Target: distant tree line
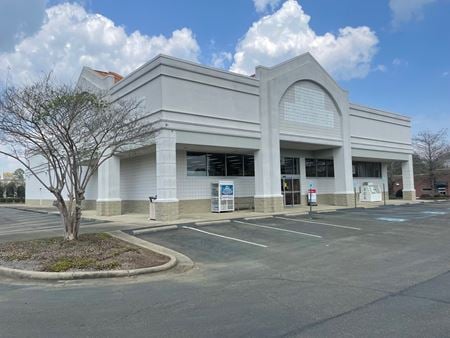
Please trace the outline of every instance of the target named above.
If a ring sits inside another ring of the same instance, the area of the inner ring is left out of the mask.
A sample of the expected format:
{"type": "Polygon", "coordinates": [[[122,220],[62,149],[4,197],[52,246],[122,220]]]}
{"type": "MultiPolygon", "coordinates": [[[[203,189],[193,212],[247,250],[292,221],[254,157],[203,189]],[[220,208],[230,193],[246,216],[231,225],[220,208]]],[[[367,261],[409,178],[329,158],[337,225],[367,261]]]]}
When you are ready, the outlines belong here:
{"type": "Polygon", "coordinates": [[[5,172],[0,179],[0,203],[21,203],[25,202],[25,187],[24,170],[19,168],[12,173],[5,172]]]}

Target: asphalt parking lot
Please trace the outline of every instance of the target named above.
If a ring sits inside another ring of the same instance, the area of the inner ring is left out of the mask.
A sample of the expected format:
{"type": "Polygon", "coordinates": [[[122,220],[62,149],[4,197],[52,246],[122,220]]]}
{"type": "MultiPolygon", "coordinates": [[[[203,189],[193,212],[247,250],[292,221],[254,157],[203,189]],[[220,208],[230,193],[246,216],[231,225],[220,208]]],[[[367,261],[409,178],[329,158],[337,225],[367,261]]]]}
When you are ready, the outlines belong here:
{"type": "MultiPolygon", "coordinates": [[[[238,219],[227,223],[198,226],[194,224],[182,225],[179,230],[157,233],[140,237],[185,253],[198,263],[199,269],[224,287],[228,283],[243,283],[247,281],[276,280],[285,282],[273,296],[287,307],[304,315],[298,317],[294,315],[288,329],[272,332],[274,336],[280,335],[321,336],[450,336],[450,276],[447,272],[450,268],[450,203],[430,203],[416,205],[390,206],[371,209],[352,209],[314,215],[312,220],[307,216],[282,215],[264,219],[238,219]]],[[[241,296],[247,300],[248,293],[241,296]]],[[[268,332],[258,331],[262,335],[268,332]]]]}
{"type": "MultiPolygon", "coordinates": [[[[33,211],[22,210],[6,207],[0,207],[0,242],[50,237],[61,236],[63,235],[63,227],[61,219],[58,214],[48,213],[40,213],[33,211]]],[[[81,225],[82,231],[89,232],[94,232],[104,230],[104,231],[113,230],[120,227],[102,221],[94,220],[82,219],[81,225]]]]}
{"type": "Polygon", "coordinates": [[[314,215],[313,221],[302,215],[283,215],[265,219],[240,219],[227,223],[202,226],[184,224],[177,230],[140,235],[140,238],[169,247],[187,255],[195,261],[195,267],[188,272],[167,274],[126,281],[102,281],[47,284],[43,283],[0,281],[0,336],[43,337],[107,336],[112,337],[134,336],[205,337],[272,337],[289,336],[312,337],[450,337],[450,203],[439,203],[393,206],[370,209],[352,209],[314,215]]]}
{"type": "Polygon", "coordinates": [[[450,205],[446,203],[423,204],[396,206],[389,206],[371,209],[357,208],[325,213],[314,213],[311,218],[307,215],[280,215],[272,217],[262,218],[234,219],[227,223],[215,223],[206,225],[186,224],[179,225],[179,229],[175,231],[168,231],[138,236],[185,253],[196,261],[203,262],[225,261],[232,259],[262,255],[267,257],[271,253],[282,253],[291,255],[302,254],[301,250],[316,247],[325,247],[345,241],[365,241],[369,239],[385,241],[388,246],[392,241],[405,242],[418,235],[423,238],[434,238],[450,231],[450,205]]]}

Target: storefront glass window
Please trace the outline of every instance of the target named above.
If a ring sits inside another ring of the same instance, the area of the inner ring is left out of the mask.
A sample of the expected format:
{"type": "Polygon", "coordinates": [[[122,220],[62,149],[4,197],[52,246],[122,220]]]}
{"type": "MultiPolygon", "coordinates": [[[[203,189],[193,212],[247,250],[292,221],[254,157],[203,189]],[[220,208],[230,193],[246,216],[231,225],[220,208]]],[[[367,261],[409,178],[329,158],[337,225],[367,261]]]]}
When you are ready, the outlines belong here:
{"type": "Polygon", "coordinates": [[[229,154],[209,153],[191,152],[187,152],[187,176],[254,176],[254,155],[229,154]]]}
{"type": "Polygon", "coordinates": [[[208,159],[208,176],[224,176],[226,175],[225,162],[225,154],[209,154],[207,155],[208,159]]]}
{"type": "Polygon", "coordinates": [[[201,153],[189,152],[187,154],[187,175],[190,176],[206,176],[207,174],[207,169],[206,171],[207,165],[207,158],[205,153],[201,153]]]}
{"type": "Polygon", "coordinates": [[[334,177],[334,162],[333,160],[325,159],[307,159],[305,160],[306,164],[306,176],[309,177],[334,177]]]}
{"type": "Polygon", "coordinates": [[[244,169],[243,166],[243,155],[226,154],[227,174],[227,176],[243,176],[244,169]]]}
{"type": "Polygon", "coordinates": [[[254,170],[254,156],[252,155],[244,155],[244,176],[254,176],[255,171],[254,170]]]}

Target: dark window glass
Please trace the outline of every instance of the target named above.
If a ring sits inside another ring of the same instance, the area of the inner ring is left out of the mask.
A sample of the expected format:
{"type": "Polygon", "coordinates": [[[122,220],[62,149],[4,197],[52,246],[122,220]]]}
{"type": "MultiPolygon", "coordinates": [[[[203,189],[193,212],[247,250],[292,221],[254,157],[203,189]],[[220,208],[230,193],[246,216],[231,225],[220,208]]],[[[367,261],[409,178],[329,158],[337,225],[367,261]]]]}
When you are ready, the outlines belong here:
{"type": "Polygon", "coordinates": [[[292,183],[293,185],[292,187],[293,191],[300,191],[300,179],[293,179],[292,181],[294,182],[292,183]]]}
{"type": "Polygon", "coordinates": [[[300,192],[296,192],[298,193],[293,193],[294,204],[298,205],[299,203],[300,205],[300,198],[301,200],[300,192]]]}
{"type": "Polygon", "coordinates": [[[380,178],[381,176],[381,163],[377,162],[353,162],[353,176],[356,177],[369,177],[380,178]]]}
{"type": "Polygon", "coordinates": [[[281,167],[280,165],[282,175],[299,175],[300,171],[299,170],[299,160],[298,158],[286,157],[282,157],[281,160],[281,167]]]}
{"type": "Polygon", "coordinates": [[[377,177],[381,178],[382,177],[381,170],[381,163],[373,163],[373,173],[372,171],[373,177],[377,177]]]}
{"type": "Polygon", "coordinates": [[[300,173],[300,171],[299,158],[294,158],[292,159],[293,163],[293,174],[295,175],[299,175],[300,173]]]}
{"type": "Polygon", "coordinates": [[[190,176],[254,176],[254,155],[224,154],[210,154],[195,152],[187,152],[187,175],[190,176]]]}
{"type": "Polygon", "coordinates": [[[305,160],[306,170],[306,176],[309,177],[315,177],[317,176],[316,171],[316,160],[314,159],[307,159],[305,160]]]}
{"type": "Polygon", "coordinates": [[[244,176],[254,176],[254,156],[252,155],[244,155],[244,176]]]}
{"type": "Polygon", "coordinates": [[[316,161],[317,169],[317,177],[326,177],[327,175],[327,164],[325,160],[318,160],[316,161]]]}
{"type": "Polygon", "coordinates": [[[334,177],[334,161],[332,160],[328,160],[326,161],[327,169],[327,177],[334,177]]]}
{"type": "Polygon", "coordinates": [[[225,168],[225,154],[207,154],[208,159],[207,164],[208,162],[208,176],[224,176],[226,175],[225,168]]]}
{"type": "Polygon", "coordinates": [[[307,159],[305,160],[306,170],[306,176],[309,177],[334,177],[334,161],[332,160],[316,159],[307,159]]]}
{"type": "Polygon", "coordinates": [[[241,155],[227,154],[226,156],[227,172],[227,176],[243,176],[243,156],[241,155]]]}
{"type": "Polygon", "coordinates": [[[187,155],[187,175],[190,176],[206,176],[207,174],[206,167],[207,169],[206,154],[204,153],[200,153],[188,152],[187,155]]]}

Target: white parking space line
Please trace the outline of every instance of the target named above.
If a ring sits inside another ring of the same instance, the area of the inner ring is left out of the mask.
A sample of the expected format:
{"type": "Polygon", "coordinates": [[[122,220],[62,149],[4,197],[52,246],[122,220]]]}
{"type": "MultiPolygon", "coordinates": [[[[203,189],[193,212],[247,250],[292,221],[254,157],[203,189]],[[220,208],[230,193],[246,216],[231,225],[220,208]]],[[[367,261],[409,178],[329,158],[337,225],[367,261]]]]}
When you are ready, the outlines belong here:
{"type": "Polygon", "coordinates": [[[447,214],[447,212],[435,211],[423,211],[422,213],[426,214],[437,215],[443,215],[447,214]]]}
{"type": "Polygon", "coordinates": [[[54,227],[47,227],[28,229],[23,229],[0,231],[0,236],[7,235],[9,235],[17,233],[21,233],[26,234],[38,232],[49,231],[56,231],[60,230],[63,231],[63,228],[60,226],[56,227],[52,226],[54,227]]]}
{"type": "Polygon", "coordinates": [[[318,235],[301,232],[285,229],[274,227],[257,224],[247,222],[239,221],[236,220],[232,222],[248,225],[251,225],[257,227],[269,229],[274,230],[291,233],[297,234],[299,235],[313,237],[318,238],[322,238],[322,236],[318,235]]]}
{"type": "Polygon", "coordinates": [[[199,229],[187,226],[182,226],[182,228],[191,230],[206,234],[218,237],[235,241],[243,243],[260,247],[267,248],[267,246],[262,244],[257,243],[243,240],[236,238],[226,236],[213,233],[199,229]]]}
{"type": "Polygon", "coordinates": [[[38,229],[48,227],[58,227],[63,228],[63,227],[62,223],[61,225],[56,224],[52,223],[54,224],[39,225],[35,226],[27,225],[23,225],[19,224],[12,226],[4,227],[0,227],[0,232],[11,230],[21,230],[34,229],[38,229]]]}
{"type": "Polygon", "coordinates": [[[407,219],[401,218],[396,218],[384,217],[380,217],[376,219],[379,220],[391,222],[403,222],[407,221],[407,219]]]}
{"type": "Polygon", "coordinates": [[[361,230],[361,228],[333,224],[320,222],[312,221],[308,220],[304,220],[281,217],[275,217],[275,218],[292,221],[303,223],[303,222],[306,223],[316,224],[334,227],[339,228],[349,229],[354,230],[361,230]]]}
{"type": "Polygon", "coordinates": [[[40,221],[33,221],[21,222],[17,222],[11,223],[18,226],[26,226],[37,225],[35,226],[50,224],[56,224],[60,223],[60,222],[56,220],[47,221],[44,220],[40,221]]]}

